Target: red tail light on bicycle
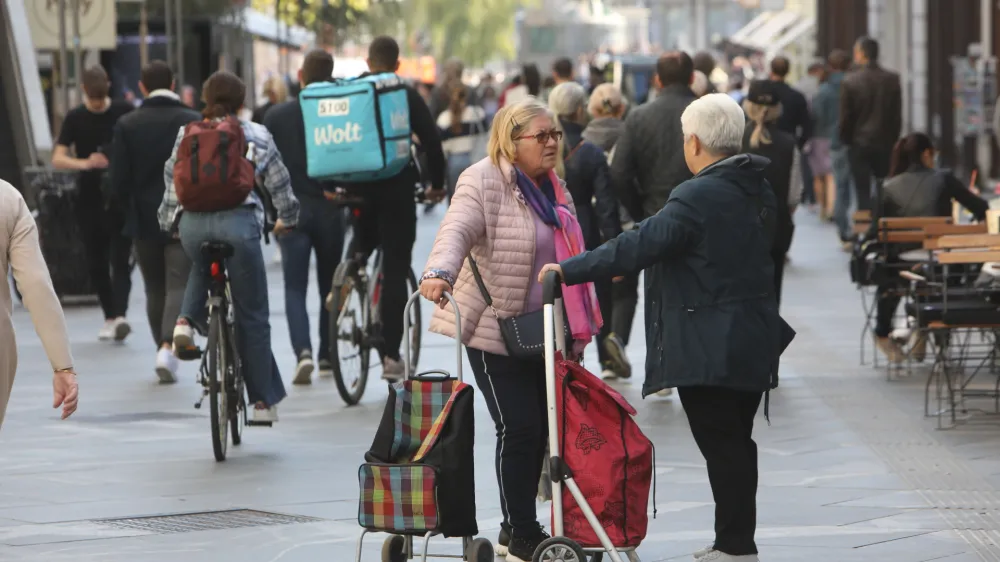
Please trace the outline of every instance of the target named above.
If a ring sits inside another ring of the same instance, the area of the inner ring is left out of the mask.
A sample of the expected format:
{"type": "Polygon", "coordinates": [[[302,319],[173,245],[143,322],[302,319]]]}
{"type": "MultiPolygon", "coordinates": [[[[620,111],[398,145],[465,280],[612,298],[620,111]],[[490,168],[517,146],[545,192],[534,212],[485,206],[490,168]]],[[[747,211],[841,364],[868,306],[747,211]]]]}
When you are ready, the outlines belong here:
{"type": "Polygon", "coordinates": [[[213,279],[218,280],[222,280],[222,268],[220,262],[212,262],[210,269],[210,274],[213,279]]]}

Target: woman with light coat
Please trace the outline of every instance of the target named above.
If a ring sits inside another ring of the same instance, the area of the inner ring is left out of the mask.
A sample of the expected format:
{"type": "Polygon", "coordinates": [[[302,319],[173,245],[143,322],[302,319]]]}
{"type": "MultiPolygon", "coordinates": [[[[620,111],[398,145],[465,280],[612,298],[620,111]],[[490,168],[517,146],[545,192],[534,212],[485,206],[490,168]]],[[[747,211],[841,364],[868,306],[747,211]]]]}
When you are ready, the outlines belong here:
{"type": "MultiPolygon", "coordinates": [[[[0,268],[4,271],[12,270],[15,283],[30,314],[53,370],[53,408],[62,407],[61,419],[69,417],[77,408],[78,388],[62,309],[54,290],[46,263],[41,252],[36,224],[22,196],[11,184],[0,179],[0,268]]],[[[17,366],[17,348],[11,315],[12,307],[10,285],[4,282],[0,291],[0,303],[4,312],[0,315],[0,425],[2,425],[17,366]]]]}
{"type": "MultiPolygon", "coordinates": [[[[494,121],[488,145],[488,157],[472,165],[460,176],[452,202],[441,225],[419,287],[424,297],[440,305],[431,322],[431,331],[455,338],[455,320],[443,293],[452,292],[462,313],[462,336],[478,387],[484,397],[497,431],[496,467],[503,519],[497,551],[509,562],[529,562],[536,547],[547,537],[537,521],[535,499],[545,451],[547,434],[544,361],[541,354],[527,358],[510,356],[497,320],[539,311],[542,305],[541,285],[535,281],[542,266],[559,254],[582,252],[583,239],[570,194],[555,173],[563,131],[559,130],[547,107],[532,98],[501,108],[494,121]],[[475,260],[493,305],[489,307],[472,274],[470,258],[475,260]],[[576,246],[576,252],[567,251],[567,246],[576,246]]],[[[576,299],[563,295],[576,353],[600,329],[601,321],[591,286],[584,297],[576,299]],[[574,324],[574,318],[580,319],[581,331],[574,324]]]]}

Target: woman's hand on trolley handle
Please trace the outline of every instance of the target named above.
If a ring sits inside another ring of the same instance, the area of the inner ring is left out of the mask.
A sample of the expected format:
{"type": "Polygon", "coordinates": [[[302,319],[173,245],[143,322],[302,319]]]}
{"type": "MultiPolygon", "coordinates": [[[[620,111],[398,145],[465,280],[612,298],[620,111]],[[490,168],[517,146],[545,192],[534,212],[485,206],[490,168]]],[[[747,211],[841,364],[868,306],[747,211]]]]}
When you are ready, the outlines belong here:
{"type": "Polygon", "coordinates": [[[426,299],[437,304],[443,310],[448,302],[444,294],[451,291],[451,285],[445,280],[438,278],[425,278],[420,284],[420,293],[426,299]]]}
{"type": "Polygon", "coordinates": [[[561,282],[563,278],[562,276],[563,274],[560,264],[545,264],[541,269],[539,273],[538,280],[539,283],[544,283],[544,279],[547,273],[554,272],[558,275],[558,278],[561,282]]]}

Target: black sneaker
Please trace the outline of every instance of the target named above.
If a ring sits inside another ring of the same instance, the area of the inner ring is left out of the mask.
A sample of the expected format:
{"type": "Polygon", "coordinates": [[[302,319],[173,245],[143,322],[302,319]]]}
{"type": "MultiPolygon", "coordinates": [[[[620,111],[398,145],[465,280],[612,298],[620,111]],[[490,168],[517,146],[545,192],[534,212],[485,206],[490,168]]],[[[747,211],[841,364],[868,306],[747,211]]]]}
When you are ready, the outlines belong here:
{"type": "Polygon", "coordinates": [[[535,536],[527,537],[512,537],[508,548],[508,552],[506,556],[506,562],[531,562],[535,551],[541,543],[551,537],[540,528],[535,536]]]}
{"type": "Polygon", "coordinates": [[[502,523],[495,548],[495,552],[498,556],[503,557],[507,556],[511,538],[511,529],[506,523],[502,523]]]}
{"type": "Polygon", "coordinates": [[[626,379],[631,377],[632,368],[626,354],[624,345],[617,335],[611,333],[603,341],[604,348],[609,357],[608,366],[618,377],[626,379]]]}

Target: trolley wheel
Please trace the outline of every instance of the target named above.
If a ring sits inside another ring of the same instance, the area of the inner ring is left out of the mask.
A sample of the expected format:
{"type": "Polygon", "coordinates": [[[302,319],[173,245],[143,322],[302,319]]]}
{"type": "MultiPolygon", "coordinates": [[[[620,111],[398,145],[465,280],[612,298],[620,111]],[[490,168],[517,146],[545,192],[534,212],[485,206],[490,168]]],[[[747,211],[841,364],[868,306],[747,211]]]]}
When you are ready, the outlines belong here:
{"type": "Polygon", "coordinates": [[[469,544],[466,550],[464,560],[468,562],[493,562],[496,555],[493,549],[493,546],[489,540],[485,538],[474,538],[469,544]]]}
{"type": "Polygon", "coordinates": [[[381,558],[382,562],[407,562],[406,549],[406,541],[405,537],[398,535],[392,535],[385,540],[383,544],[381,558]]]}
{"type": "Polygon", "coordinates": [[[532,562],[587,562],[588,557],[579,544],[571,539],[564,537],[552,537],[541,543],[536,550],[532,558],[532,562]]]}

